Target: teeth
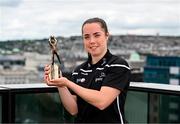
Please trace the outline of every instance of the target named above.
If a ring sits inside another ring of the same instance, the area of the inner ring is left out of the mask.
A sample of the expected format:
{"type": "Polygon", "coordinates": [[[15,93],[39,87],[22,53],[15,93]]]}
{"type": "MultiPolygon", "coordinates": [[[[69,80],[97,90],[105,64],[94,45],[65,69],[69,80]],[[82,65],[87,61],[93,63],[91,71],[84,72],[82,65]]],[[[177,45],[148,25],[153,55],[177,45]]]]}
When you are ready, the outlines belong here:
{"type": "Polygon", "coordinates": [[[94,47],[89,47],[92,49],[96,48],[96,46],[92,46],[94,47]]]}

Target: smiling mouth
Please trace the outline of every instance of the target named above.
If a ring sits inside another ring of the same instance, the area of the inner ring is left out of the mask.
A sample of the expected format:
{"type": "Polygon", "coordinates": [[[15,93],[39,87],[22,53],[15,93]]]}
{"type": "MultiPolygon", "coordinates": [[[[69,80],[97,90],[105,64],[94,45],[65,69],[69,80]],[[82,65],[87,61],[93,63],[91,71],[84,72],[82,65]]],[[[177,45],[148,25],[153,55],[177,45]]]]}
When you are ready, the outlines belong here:
{"type": "Polygon", "coordinates": [[[97,47],[98,46],[96,46],[90,47],[91,50],[95,50],[97,47]]]}
{"type": "Polygon", "coordinates": [[[98,46],[94,46],[90,47],[90,49],[96,49],[97,47],[98,46]]]}

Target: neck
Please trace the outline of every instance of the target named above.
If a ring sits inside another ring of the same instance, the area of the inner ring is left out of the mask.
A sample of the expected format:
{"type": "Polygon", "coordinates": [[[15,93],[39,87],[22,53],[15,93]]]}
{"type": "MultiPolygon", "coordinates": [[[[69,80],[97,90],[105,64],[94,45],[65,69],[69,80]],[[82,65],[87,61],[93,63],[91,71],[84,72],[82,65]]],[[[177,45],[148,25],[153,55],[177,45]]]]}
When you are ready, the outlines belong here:
{"type": "Polygon", "coordinates": [[[97,56],[91,56],[92,58],[92,64],[96,64],[99,60],[101,60],[106,53],[107,52],[107,48],[101,55],[97,56]]]}

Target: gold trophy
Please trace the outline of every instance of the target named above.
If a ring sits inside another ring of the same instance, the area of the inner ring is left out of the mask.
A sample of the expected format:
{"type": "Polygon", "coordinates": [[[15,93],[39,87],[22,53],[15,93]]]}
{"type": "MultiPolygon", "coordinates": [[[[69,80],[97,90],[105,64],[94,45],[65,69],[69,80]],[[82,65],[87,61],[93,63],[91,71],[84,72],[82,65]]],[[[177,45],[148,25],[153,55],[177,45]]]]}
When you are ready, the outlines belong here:
{"type": "Polygon", "coordinates": [[[51,69],[49,76],[50,79],[56,79],[62,76],[62,73],[60,69],[60,65],[58,66],[55,62],[54,58],[55,59],[54,55],[55,57],[55,54],[57,58],[59,63],[60,64],[61,64],[60,58],[57,52],[57,40],[54,36],[50,36],[49,40],[49,44],[51,49],[52,57],[52,61],[50,69],[51,69]]]}

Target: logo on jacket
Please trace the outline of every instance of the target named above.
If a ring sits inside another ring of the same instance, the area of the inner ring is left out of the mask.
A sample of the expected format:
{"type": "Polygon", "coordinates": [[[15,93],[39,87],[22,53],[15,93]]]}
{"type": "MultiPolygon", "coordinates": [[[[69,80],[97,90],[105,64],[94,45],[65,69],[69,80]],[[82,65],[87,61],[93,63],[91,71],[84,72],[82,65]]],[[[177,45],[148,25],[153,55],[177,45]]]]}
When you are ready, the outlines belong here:
{"type": "Polygon", "coordinates": [[[107,75],[103,72],[101,72],[100,77],[104,77],[103,78],[107,75]]]}
{"type": "Polygon", "coordinates": [[[103,81],[104,77],[106,76],[104,72],[101,72],[99,76],[100,77],[95,78],[95,82],[103,81]]]}
{"type": "Polygon", "coordinates": [[[103,80],[103,78],[101,77],[97,78],[95,78],[95,82],[98,82],[103,80]]]}
{"type": "Polygon", "coordinates": [[[85,82],[85,78],[80,78],[76,80],[77,83],[81,83],[85,82]]]}

